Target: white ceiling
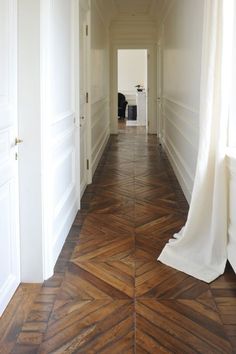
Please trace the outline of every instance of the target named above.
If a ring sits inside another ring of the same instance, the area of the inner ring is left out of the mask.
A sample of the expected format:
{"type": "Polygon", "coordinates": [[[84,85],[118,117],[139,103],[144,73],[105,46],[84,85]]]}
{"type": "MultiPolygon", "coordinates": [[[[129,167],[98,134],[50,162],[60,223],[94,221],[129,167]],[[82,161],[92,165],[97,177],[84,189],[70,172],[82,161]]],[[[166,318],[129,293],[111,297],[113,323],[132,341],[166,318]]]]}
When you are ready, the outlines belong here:
{"type": "Polygon", "coordinates": [[[153,1],[154,0],[114,0],[114,3],[116,7],[118,13],[122,15],[123,14],[129,14],[127,15],[137,14],[148,15],[150,12],[153,1]]]}
{"type": "Polygon", "coordinates": [[[129,19],[132,20],[138,20],[142,19],[150,21],[158,21],[160,12],[161,13],[162,9],[168,0],[95,0],[99,6],[103,15],[109,23],[110,22],[115,20],[120,21],[129,19]]]}

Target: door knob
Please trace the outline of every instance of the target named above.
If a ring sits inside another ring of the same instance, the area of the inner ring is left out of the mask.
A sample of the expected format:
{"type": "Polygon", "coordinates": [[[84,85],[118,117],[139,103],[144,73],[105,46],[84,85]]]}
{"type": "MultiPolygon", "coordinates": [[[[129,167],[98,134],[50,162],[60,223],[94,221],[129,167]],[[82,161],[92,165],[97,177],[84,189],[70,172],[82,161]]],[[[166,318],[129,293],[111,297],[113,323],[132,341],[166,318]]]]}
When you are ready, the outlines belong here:
{"type": "Polygon", "coordinates": [[[15,138],[15,145],[17,145],[23,143],[23,140],[18,138],[15,138]]]}

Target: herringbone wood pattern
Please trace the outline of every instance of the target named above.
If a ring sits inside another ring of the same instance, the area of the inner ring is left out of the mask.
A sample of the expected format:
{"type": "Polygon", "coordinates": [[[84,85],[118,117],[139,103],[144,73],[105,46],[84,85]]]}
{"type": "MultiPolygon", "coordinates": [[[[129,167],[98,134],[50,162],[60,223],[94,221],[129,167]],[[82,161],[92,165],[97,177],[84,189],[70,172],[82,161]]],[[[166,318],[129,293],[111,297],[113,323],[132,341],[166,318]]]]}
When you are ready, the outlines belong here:
{"type": "Polygon", "coordinates": [[[142,128],[122,128],[118,137],[113,136],[95,173],[93,184],[88,186],[82,201],[82,209],[78,214],[56,265],[54,276],[39,287],[21,286],[1,320],[0,325],[1,342],[0,353],[44,354],[51,353],[63,354],[90,353],[124,354],[137,353],[218,354],[236,353],[236,279],[232,269],[228,267],[225,275],[209,285],[159,263],[156,260],[166,242],[185,223],[188,207],[164,153],[160,149],[154,136],[146,136],[142,128]]]}

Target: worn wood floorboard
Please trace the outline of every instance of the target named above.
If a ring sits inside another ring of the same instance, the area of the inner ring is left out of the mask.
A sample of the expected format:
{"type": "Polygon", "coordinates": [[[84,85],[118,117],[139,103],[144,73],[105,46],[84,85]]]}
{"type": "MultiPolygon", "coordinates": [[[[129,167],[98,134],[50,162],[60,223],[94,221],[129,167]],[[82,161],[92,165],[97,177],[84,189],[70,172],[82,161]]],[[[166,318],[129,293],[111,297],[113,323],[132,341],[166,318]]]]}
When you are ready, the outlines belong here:
{"type": "Polygon", "coordinates": [[[20,286],[0,321],[0,354],[7,354],[57,354],[94,353],[121,354],[172,353],[183,354],[187,353],[218,354],[236,353],[236,277],[229,264],[224,275],[209,285],[157,262],[156,259],[168,239],[184,225],[187,216],[188,206],[164,153],[159,146],[155,136],[146,136],[143,128],[126,128],[121,123],[119,136],[111,136],[109,144],[95,173],[93,184],[87,187],[82,202],[82,208],[75,220],[56,265],[54,276],[41,286],[24,285],[20,286]]]}

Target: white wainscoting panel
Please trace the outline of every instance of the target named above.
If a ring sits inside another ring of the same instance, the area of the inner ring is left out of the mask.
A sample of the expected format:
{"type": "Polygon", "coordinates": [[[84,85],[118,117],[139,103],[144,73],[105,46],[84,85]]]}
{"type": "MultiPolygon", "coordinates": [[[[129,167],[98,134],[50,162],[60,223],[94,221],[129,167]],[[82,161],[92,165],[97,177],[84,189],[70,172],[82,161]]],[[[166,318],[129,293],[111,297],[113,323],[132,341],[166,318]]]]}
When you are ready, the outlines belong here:
{"type": "Polygon", "coordinates": [[[51,127],[52,144],[51,148],[52,174],[52,224],[51,255],[52,263],[55,264],[55,263],[67,236],[73,221],[76,215],[77,209],[76,183],[75,176],[75,141],[74,116],[73,112],[69,111],[65,113],[60,114],[60,119],[53,119],[54,122],[51,127]]]}
{"type": "Polygon", "coordinates": [[[164,97],[162,104],[162,120],[164,123],[164,146],[180,184],[189,203],[190,202],[194,179],[198,149],[198,113],[192,109],[179,102],[177,102],[170,98],[164,97]]]}
{"type": "Polygon", "coordinates": [[[109,105],[109,49],[109,37],[107,28],[95,1],[91,2],[91,25],[92,23],[91,32],[91,113],[90,117],[91,137],[91,171],[93,176],[106,145],[110,134],[109,105]]]}
{"type": "Polygon", "coordinates": [[[97,102],[92,105],[91,116],[91,123],[92,131],[91,135],[92,149],[92,174],[94,174],[100,159],[108,141],[110,133],[109,120],[109,102],[107,96],[105,98],[97,102]]]}
{"type": "Polygon", "coordinates": [[[0,186],[0,211],[1,209],[0,218],[0,258],[1,262],[0,281],[0,317],[14,293],[18,285],[20,280],[19,258],[19,241],[16,237],[16,220],[12,220],[12,211],[14,207],[16,189],[15,191],[15,181],[13,180],[0,186]]]}
{"type": "Polygon", "coordinates": [[[160,34],[160,42],[162,57],[161,74],[161,119],[160,121],[162,142],[167,152],[180,184],[189,203],[191,197],[197,160],[199,132],[200,79],[201,75],[202,40],[203,26],[204,0],[184,0],[182,1],[173,1],[169,6],[162,23],[160,34]]]}

